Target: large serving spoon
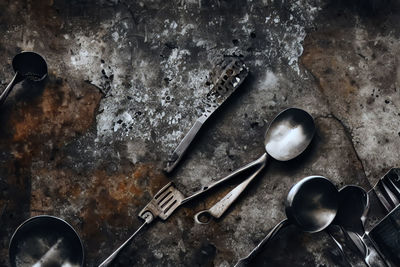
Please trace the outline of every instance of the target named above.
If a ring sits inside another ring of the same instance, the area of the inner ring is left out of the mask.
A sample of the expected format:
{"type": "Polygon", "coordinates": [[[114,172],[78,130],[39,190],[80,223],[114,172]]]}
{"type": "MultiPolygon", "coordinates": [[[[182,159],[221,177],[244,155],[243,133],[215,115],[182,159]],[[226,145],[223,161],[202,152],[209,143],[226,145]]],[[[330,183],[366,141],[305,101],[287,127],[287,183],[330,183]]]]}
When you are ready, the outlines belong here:
{"type": "Polygon", "coordinates": [[[270,124],[266,132],[264,144],[266,152],[258,159],[235,171],[222,180],[235,176],[251,168],[258,167],[249,177],[237,186],[211,208],[207,210],[200,211],[195,216],[195,221],[200,224],[206,224],[210,222],[211,217],[218,218],[223,214],[245,189],[248,185],[264,167],[268,159],[268,155],[279,161],[288,161],[298,156],[307,148],[311,141],[315,132],[315,125],[312,116],[304,110],[296,108],[288,108],[277,115],[270,124]]]}
{"type": "Polygon", "coordinates": [[[247,266],[254,257],[259,251],[263,247],[273,238],[274,238],[283,227],[293,224],[299,227],[302,231],[312,233],[318,232],[324,230],[331,224],[335,217],[338,209],[338,191],[333,183],[325,177],[319,176],[309,176],[296,183],[290,190],[286,199],[285,206],[285,210],[287,218],[277,224],[251,252],[248,256],[239,260],[235,267],[240,267],[247,266]]]}
{"type": "Polygon", "coordinates": [[[21,52],[14,57],[12,63],[13,68],[15,72],[15,74],[11,81],[6,88],[0,95],[0,107],[4,103],[7,97],[15,85],[20,82],[26,79],[36,82],[42,81],[47,75],[47,65],[45,60],[39,54],[32,52],[21,52]]]}

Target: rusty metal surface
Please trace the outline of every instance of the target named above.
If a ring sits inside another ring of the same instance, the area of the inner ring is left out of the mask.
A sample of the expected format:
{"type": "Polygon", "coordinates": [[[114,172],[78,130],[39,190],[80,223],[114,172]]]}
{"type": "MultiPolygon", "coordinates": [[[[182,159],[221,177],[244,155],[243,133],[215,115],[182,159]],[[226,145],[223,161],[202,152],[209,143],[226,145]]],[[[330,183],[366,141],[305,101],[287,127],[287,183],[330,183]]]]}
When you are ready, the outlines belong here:
{"type": "MultiPolygon", "coordinates": [[[[371,5],[379,1],[284,1],[264,0],[242,1],[203,0],[163,1],[133,1],[105,0],[65,1],[61,0],[13,1],[0,0],[0,57],[3,63],[0,67],[0,88],[4,89],[13,75],[11,60],[20,50],[32,50],[45,56],[49,69],[49,76],[45,83],[34,86],[26,82],[16,87],[0,110],[0,213],[6,204],[0,219],[0,266],[8,266],[8,242],[15,228],[32,215],[47,214],[62,217],[75,228],[84,242],[87,267],[99,264],[143,222],[137,215],[161,187],[172,181],[186,196],[263,154],[262,140],[268,123],[280,110],[292,106],[305,109],[314,116],[317,128],[316,136],[304,155],[287,163],[272,161],[247,190],[222,218],[206,226],[194,224],[193,214],[210,207],[233,187],[223,187],[196,201],[182,206],[164,222],[158,221],[145,229],[119,257],[115,266],[230,266],[250,251],[276,223],[285,217],[283,203],[290,186],[304,177],[314,174],[329,177],[339,188],[345,184],[356,184],[368,189],[391,168],[399,164],[400,130],[400,107],[399,8],[395,1],[380,1],[386,5],[371,5]],[[162,171],[163,163],[197,118],[197,108],[208,89],[205,85],[214,59],[220,55],[240,53],[251,71],[240,89],[205,126],[176,170],[167,177],[162,171]]],[[[333,266],[342,264],[338,251],[326,233],[304,234],[293,226],[281,233],[257,259],[258,265],[279,266],[333,266]]],[[[353,255],[351,260],[358,266],[363,266],[360,259],[353,255]]]]}

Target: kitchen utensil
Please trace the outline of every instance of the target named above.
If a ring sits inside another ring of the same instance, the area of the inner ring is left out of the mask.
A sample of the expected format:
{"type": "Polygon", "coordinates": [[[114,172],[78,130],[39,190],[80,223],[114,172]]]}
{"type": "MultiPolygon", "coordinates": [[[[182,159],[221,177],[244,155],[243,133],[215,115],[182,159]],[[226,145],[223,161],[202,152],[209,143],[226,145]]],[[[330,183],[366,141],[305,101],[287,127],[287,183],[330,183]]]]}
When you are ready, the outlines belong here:
{"type": "Polygon", "coordinates": [[[396,168],[393,168],[381,178],[373,188],[373,189],[381,203],[388,213],[390,212],[400,204],[400,169],[396,168]]]}
{"type": "Polygon", "coordinates": [[[119,247],[105,260],[98,267],[104,267],[109,265],[118,255],[123,248],[127,246],[130,242],[143,227],[153,221],[155,217],[159,217],[165,221],[172,213],[182,202],[184,198],[183,194],[175,188],[172,183],[169,183],[161,189],[138,215],[146,221],[119,247]]]}
{"type": "Polygon", "coordinates": [[[347,237],[352,241],[359,251],[363,257],[364,261],[367,266],[370,266],[369,258],[370,254],[370,250],[361,237],[365,234],[364,225],[368,211],[369,207],[369,198],[367,192],[362,188],[358,186],[352,185],[348,185],[339,190],[339,207],[334,223],[340,226],[343,230],[347,237]]]}
{"type": "Polygon", "coordinates": [[[279,161],[287,161],[296,157],[304,151],[310,143],[315,131],[315,125],[313,119],[309,113],[301,109],[295,108],[288,108],[277,115],[270,124],[266,132],[264,144],[266,152],[257,160],[237,170],[228,176],[234,176],[254,166],[259,166],[254,173],[231,191],[222,199],[209,209],[198,212],[194,217],[196,222],[200,224],[209,224],[211,217],[218,218],[223,214],[245,189],[249,184],[265,166],[269,155],[273,158],[279,161]]]}
{"type": "Polygon", "coordinates": [[[214,85],[209,92],[203,99],[202,115],[198,118],[192,127],[180,143],[169,157],[165,169],[168,174],[174,169],[186,151],[196,135],[202,126],[206,121],[221,105],[240,85],[248,74],[248,68],[238,57],[226,57],[218,67],[222,69],[214,72],[221,73],[214,85]]]}
{"type": "Polygon", "coordinates": [[[296,183],[290,190],[286,199],[285,206],[285,210],[287,218],[277,224],[251,252],[247,257],[240,259],[235,266],[238,267],[247,266],[259,250],[267,244],[282,228],[291,224],[297,225],[302,231],[313,233],[321,231],[325,229],[331,224],[335,217],[338,209],[338,192],[334,184],[326,178],[321,176],[309,176],[296,183]]]}
{"type": "Polygon", "coordinates": [[[43,266],[69,266],[74,267],[83,266],[84,262],[84,251],[82,242],[77,233],[70,224],[59,218],[47,215],[42,215],[28,219],[19,226],[14,233],[10,241],[9,250],[10,263],[12,267],[23,267],[32,266],[36,267],[43,266]]]}
{"type": "MultiPolygon", "coordinates": [[[[253,175],[256,175],[265,165],[267,155],[266,153],[257,160],[250,163],[227,176],[207,186],[205,186],[190,196],[185,198],[181,192],[175,188],[174,184],[170,183],[163,187],[142,210],[138,215],[145,221],[133,235],[132,235],[103,262],[98,267],[103,267],[107,266],[117,257],[120,252],[134,237],[147,224],[151,223],[156,217],[160,217],[162,220],[166,220],[179,206],[199,196],[225,182],[246,170],[250,169],[257,166],[258,167],[253,175]]],[[[279,125],[283,125],[288,133],[289,130],[295,131],[298,137],[303,135],[311,140],[315,130],[314,122],[311,116],[306,112],[300,109],[292,108],[282,111],[274,120],[275,123],[271,123],[270,127],[271,129],[270,135],[275,134],[275,137],[266,138],[266,140],[279,140],[279,134],[281,135],[285,133],[279,125]]],[[[283,155],[279,155],[280,151],[276,151],[275,147],[270,148],[270,151],[279,159],[287,157],[287,151],[283,155]]],[[[296,151],[288,151],[292,153],[300,153],[305,149],[306,145],[304,144],[298,144],[296,151]]]]}
{"type": "Polygon", "coordinates": [[[47,65],[45,60],[39,54],[32,52],[21,52],[14,57],[12,63],[13,68],[15,72],[15,74],[11,81],[3,92],[0,96],[0,107],[4,103],[7,97],[15,85],[20,82],[26,79],[36,82],[42,81],[47,75],[47,65]]]}

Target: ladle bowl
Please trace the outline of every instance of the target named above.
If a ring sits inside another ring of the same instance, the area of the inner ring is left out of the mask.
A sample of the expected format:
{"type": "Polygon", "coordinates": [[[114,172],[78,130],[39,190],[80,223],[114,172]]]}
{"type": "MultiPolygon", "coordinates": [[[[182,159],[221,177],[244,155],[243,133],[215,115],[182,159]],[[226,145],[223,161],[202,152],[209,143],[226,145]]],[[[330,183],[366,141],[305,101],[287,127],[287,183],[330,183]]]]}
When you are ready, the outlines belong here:
{"type": "Polygon", "coordinates": [[[257,252],[269,242],[284,227],[293,223],[303,231],[313,233],[321,231],[327,228],[332,223],[336,216],[339,204],[339,200],[338,191],[333,183],[325,177],[319,176],[309,176],[296,183],[289,191],[285,204],[285,210],[287,218],[276,225],[258,245],[258,246],[254,248],[248,256],[239,260],[239,262],[234,266],[238,267],[245,266],[253,259],[257,252]]]}
{"type": "Polygon", "coordinates": [[[36,53],[32,52],[22,52],[18,54],[13,58],[12,64],[15,74],[11,81],[6,88],[0,95],[0,107],[4,103],[7,97],[10,93],[14,86],[25,79],[35,82],[39,82],[43,80],[47,77],[47,66],[46,62],[43,57],[36,53]]]}
{"type": "Polygon", "coordinates": [[[10,263],[12,267],[45,266],[62,266],[79,267],[84,265],[84,251],[82,242],[77,233],[70,224],[59,218],[47,215],[43,215],[29,218],[19,226],[14,233],[10,241],[9,252],[10,263]]]}

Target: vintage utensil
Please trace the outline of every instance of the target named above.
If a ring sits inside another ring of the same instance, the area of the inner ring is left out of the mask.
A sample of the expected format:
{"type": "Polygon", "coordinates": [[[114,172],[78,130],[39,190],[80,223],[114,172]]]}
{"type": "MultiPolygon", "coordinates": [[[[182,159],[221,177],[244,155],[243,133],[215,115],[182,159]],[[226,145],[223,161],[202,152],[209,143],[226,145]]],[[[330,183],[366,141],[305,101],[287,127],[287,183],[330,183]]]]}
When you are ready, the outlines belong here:
{"type": "Polygon", "coordinates": [[[204,105],[202,109],[202,114],[196,121],[192,127],[180,143],[169,157],[165,169],[168,174],[174,169],[184,154],[204,123],[240,85],[248,74],[248,68],[243,62],[243,61],[236,57],[226,57],[218,67],[222,69],[222,71],[215,71],[221,74],[220,75],[209,92],[202,101],[204,105]]]}
{"type": "Polygon", "coordinates": [[[400,204],[400,169],[396,168],[392,168],[389,172],[384,175],[376,184],[373,188],[374,191],[378,197],[379,200],[388,213],[390,212],[400,204]]]}
{"type": "MultiPolygon", "coordinates": [[[[370,191],[372,197],[377,196],[377,199],[384,209],[383,216],[378,223],[373,224],[368,234],[372,243],[381,257],[388,266],[399,266],[400,264],[399,242],[400,238],[400,224],[398,219],[400,216],[400,209],[398,203],[400,200],[400,196],[398,193],[400,190],[400,168],[392,168],[380,179],[370,191]]],[[[379,207],[373,207],[376,209],[379,207]]]]}
{"type": "Polygon", "coordinates": [[[83,266],[84,262],[84,251],[82,242],[77,233],[70,224],[59,218],[47,215],[43,215],[29,218],[19,226],[14,233],[10,241],[9,250],[10,263],[12,267],[66,266],[75,266],[73,267],[83,266]]]}
{"type": "MultiPolygon", "coordinates": [[[[227,176],[209,185],[204,187],[190,196],[185,198],[183,194],[171,183],[164,186],[142,210],[139,215],[145,222],[140,226],[136,232],[132,235],[119,247],[103,262],[98,267],[103,267],[107,266],[117,257],[120,252],[140,231],[147,224],[151,223],[156,217],[160,217],[162,220],[166,220],[179,206],[199,196],[234,177],[238,174],[253,167],[259,167],[252,175],[256,176],[266,163],[267,155],[266,153],[257,160],[250,163],[227,176]]],[[[295,108],[291,108],[283,111],[274,119],[274,123],[271,123],[269,133],[270,137],[265,139],[277,141],[285,137],[284,133],[288,134],[292,131],[300,140],[294,140],[298,142],[297,146],[291,145],[297,148],[292,151],[283,150],[287,152],[276,151],[279,148],[268,146],[267,151],[271,152],[275,158],[283,160],[289,156],[288,153],[299,154],[306,148],[314,133],[315,127],[312,117],[306,112],[300,109],[295,108]],[[307,144],[303,143],[302,138],[309,140],[307,144]]],[[[289,142],[290,140],[285,141],[289,142]]]]}
{"type": "Polygon", "coordinates": [[[249,184],[265,166],[269,156],[279,161],[287,161],[296,157],[300,154],[307,148],[311,141],[315,132],[315,126],[314,121],[310,114],[301,109],[295,108],[288,108],[277,115],[270,124],[265,136],[264,144],[266,152],[257,160],[231,173],[228,177],[237,175],[253,167],[258,166],[253,174],[237,186],[218,202],[209,209],[198,212],[195,216],[196,223],[203,224],[209,224],[211,217],[218,218],[222,215],[246,188],[249,184]]]}
{"type": "Polygon", "coordinates": [[[369,198],[367,192],[362,188],[358,186],[352,185],[348,185],[339,190],[339,207],[334,223],[340,226],[348,238],[352,241],[359,251],[363,257],[364,261],[367,266],[370,266],[369,258],[370,254],[370,250],[363,240],[362,236],[366,235],[364,225],[368,211],[369,207],[369,198]]]}
{"type": "Polygon", "coordinates": [[[309,176],[296,183],[290,190],[286,199],[285,206],[285,210],[287,218],[277,224],[251,252],[247,257],[241,258],[235,266],[240,267],[247,266],[261,248],[268,244],[269,241],[276,236],[281,229],[291,224],[298,226],[303,231],[313,233],[321,231],[325,229],[331,224],[335,217],[339,206],[338,197],[338,191],[333,183],[325,177],[319,176],[309,176]]]}
{"type": "Polygon", "coordinates": [[[0,107],[4,103],[7,97],[15,85],[20,82],[26,79],[36,82],[42,81],[47,75],[47,65],[45,60],[39,54],[32,52],[21,52],[14,57],[12,63],[13,68],[15,72],[15,74],[11,81],[6,88],[0,95],[0,107]]]}

